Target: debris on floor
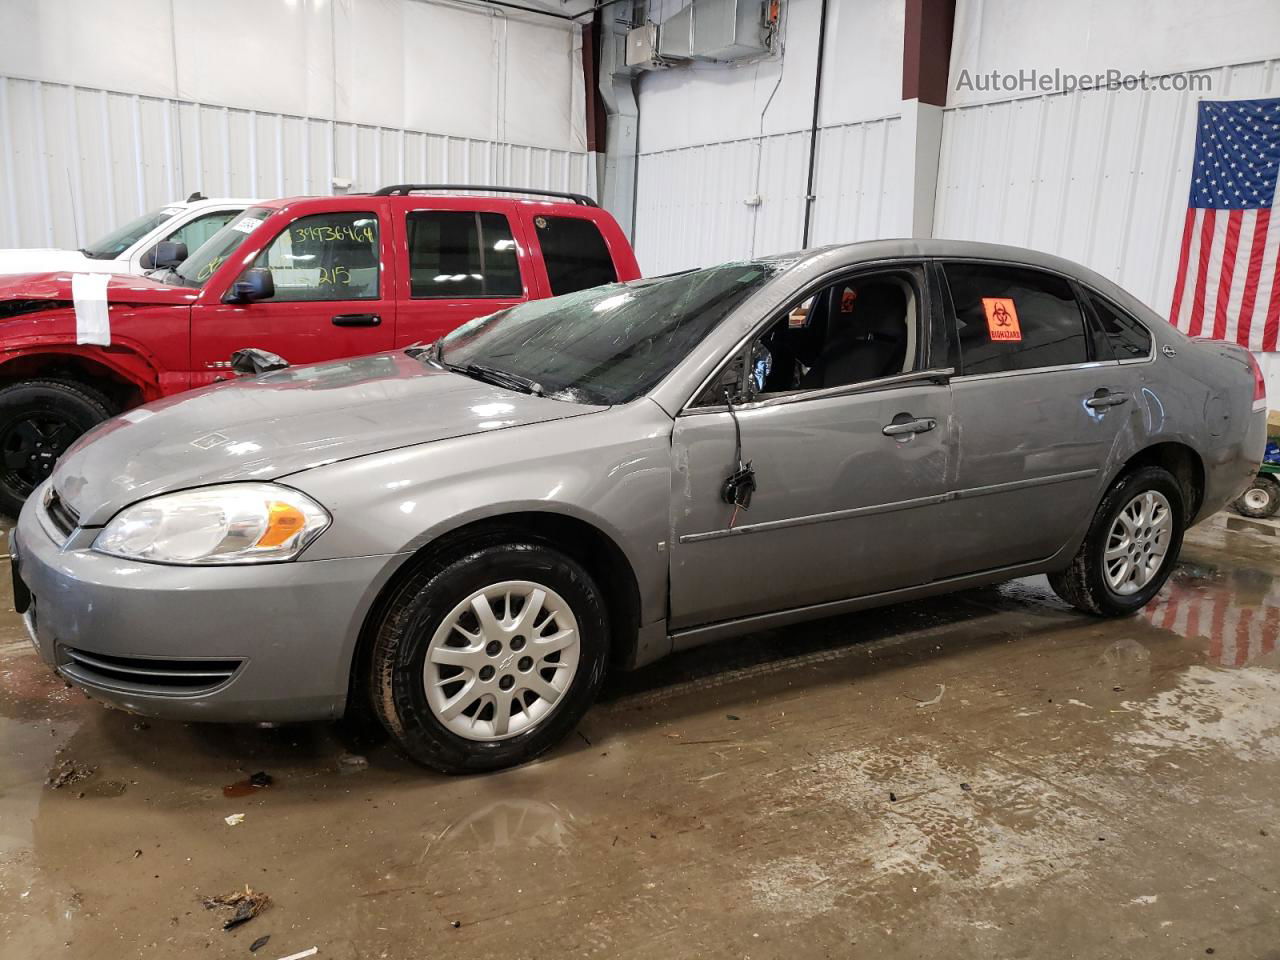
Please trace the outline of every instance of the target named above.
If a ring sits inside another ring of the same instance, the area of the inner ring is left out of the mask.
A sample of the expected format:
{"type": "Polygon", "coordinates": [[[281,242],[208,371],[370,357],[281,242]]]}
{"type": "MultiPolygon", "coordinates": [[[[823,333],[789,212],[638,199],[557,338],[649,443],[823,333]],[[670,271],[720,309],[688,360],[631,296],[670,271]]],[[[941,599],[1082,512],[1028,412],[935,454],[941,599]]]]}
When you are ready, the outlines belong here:
{"type": "Polygon", "coordinates": [[[938,692],[936,696],[926,701],[919,701],[917,705],[920,707],[925,707],[935,705],[940,703],[945,693],[946,688],[945,684],[940,683],[938,686],[938,692]]]}
{"type": "Polygon", "coordinates": [[[85,780],[96,771],[96,767],[69,759],[61,762],[51,770],[45,784],[52,789],[58,789],[85,780]]]}
{"type": "Polygon", "coordinates": [[[244,821],[246,815],[243,813],[236,813],[224,817],[225,823],[229,826],[234,826],[238,825],[244,821]]]}
{"type": "Polygon", "coordinates": [[[270,939],[270,935],[268,934],[260,937],[253,941],[249,948],[250,952],[256,952],[268,943],[270,939]]]}
{"type": "Polygon", "coordinates": [[[366,757],[356,754],[342,754],[339,759],[339,768],[341,773],[346,774],[355,773],[367,769],[368,765],[368,761],[366,757]]]}
{"type": "Polygon", "coordinates": [[[304,960],[309,957],[315,956],[318,952],[318,947],[313,947],[306,950],[280,958],[280,960],[304,960]]]}
{"type": "Polygon", "coordinates": [[[243,891],[237,891],[219,896],[202,898],[202,902],[207,910],[232,910],[231,916],[224,921],[222,926],[224,930],[231,930],[252,919],[270,904],[271,900],[268,894],[253,891],[247,884],[243,891]]]}
{"type": "Polygon", "coordinates": [[[274,778],[264,771],[259,771],[252,774],[247,778],[225,786],[222,789],[223,796],[229,798],[239,798],[247,796],[261,789],[272,786],[274,778]]]}

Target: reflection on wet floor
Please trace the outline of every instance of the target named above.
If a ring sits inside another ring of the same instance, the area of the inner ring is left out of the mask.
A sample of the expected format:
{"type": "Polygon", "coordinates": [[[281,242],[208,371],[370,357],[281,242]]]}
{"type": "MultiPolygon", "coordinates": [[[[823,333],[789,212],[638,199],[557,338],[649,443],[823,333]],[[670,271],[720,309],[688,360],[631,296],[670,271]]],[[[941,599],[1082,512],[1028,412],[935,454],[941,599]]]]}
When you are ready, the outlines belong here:
{"type": "Polygon", "coordinates": [[[257,955],[277,958],[317,945],[318,957],[1121,956],[1268,956],[1276,950],[1280,771],[1280,570],[1274,538],[1207,525],[1190,534],[1177,575],[1140,617],[1106,622],[1081,616],[1057,600],[1040,578],[835,619],[696,650],[611,681],[575,737],[542,762],[489,777],[445,778],[421,771],[368,731],[337,723],[261,729],[143,721],[88,701],[42,667],[11,612],[0,624],[0,957],[245,956],[252,941],[271,935],[257,955]],[[248,886],[273,898],[261,915],[226,933],[199,900],[248,886]],[[45,778],[68,761],[92,772],[55,790],[45,778]]]}

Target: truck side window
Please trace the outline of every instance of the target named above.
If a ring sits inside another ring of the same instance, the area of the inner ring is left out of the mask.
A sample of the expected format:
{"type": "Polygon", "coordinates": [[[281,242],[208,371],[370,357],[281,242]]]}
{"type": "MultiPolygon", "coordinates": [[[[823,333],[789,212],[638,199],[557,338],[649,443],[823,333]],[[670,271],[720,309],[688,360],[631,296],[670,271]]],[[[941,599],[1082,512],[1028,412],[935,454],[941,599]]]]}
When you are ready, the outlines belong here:
{"type": "Polygon", "coordinates": [[[491,212],[414,211],[406,216],[412,298],[520,298],[524,296],[515,241],[506,215],[491,212]]]}
{"type": "Polygon", "coordinates": [[[274,301],[333,301],[378,298],[380,263],[377,214],[370,212],[351,212],[343,211],[300,217],[281,232],[254,262],[254,267],[270,269],[275,286],[274,301]]]}
{"type": "Polygon", "coordinates": [[[613,261],[596,224],[590,220],[579,218],[536,215],[534,222],[546,267],[552,294],[556,296],[617,281],[617,273],[613,261]]]}

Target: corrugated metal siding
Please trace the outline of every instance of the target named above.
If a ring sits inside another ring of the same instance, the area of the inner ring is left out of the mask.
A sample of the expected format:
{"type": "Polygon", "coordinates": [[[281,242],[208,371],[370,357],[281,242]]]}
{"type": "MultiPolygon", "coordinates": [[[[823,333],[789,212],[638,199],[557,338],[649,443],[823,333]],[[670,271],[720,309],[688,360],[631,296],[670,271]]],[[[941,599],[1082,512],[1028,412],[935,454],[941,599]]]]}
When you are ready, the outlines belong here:
{"type": "Polygon", "coordinates": [[[1208,92],[1094,91],[1032,97],[950,109],[945,112],[935,213],[935,236],[1001,242],[1043,250],[1078,261],[1113,279],[1161,313],[1168,311],[1189,187],[1197,100],[1204,99],[1241,99],[1280,95],[1280,59],[1225,67],[1209,71],[1213,88],[1208,92]]]}
{"type": "MultiPolygon", "coordinates": [[[[802,242],[809,131],[794,132],[641,154],[638,168],[635,243],[642,270],[650,274],[797,249],[802,242]],[[758,193],[762,202],[753,208],[744,201],[758,193]]],[[[906,234],[902,165],[895,160],[901,150],[901,118],[891,117],[824,128],[819,132],[812,242],[816,245],[906,234]]]]}
{"type": "Polygon", "coordinates": [[[595,195],[594,167],[582,153],[139,96],[0,76],[0,247],[52,246],[77,247],[148,209],[199,190],[210,196],[274,197],[301,194],[330,194],[332,178],[350,178],[353,190],[369,190],[394,182],[464,182],[568,190],[595,195]]]}

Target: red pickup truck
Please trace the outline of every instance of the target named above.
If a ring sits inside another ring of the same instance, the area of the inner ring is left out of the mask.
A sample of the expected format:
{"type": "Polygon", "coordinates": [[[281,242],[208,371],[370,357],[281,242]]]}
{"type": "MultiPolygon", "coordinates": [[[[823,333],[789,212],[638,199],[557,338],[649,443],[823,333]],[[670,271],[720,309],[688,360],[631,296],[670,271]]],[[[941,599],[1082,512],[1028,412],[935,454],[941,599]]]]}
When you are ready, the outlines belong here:
{"type": "Polygon", "coordinates": [[[375,352],[432,340],[469,320],[529,299],[545,298],[640,275],[634,254],[614,219],[586,196],[524,189],[410,184],[386,187],[373,194],[282,199],[249,207],[186,259],[184,249],[167,251],[170,262],[180,262],[161,278],[52,273],[0,278],[0,509],[13,515],[73,440],[96,423],[137,404],[234,376],[229,358],[237,349],[255,346],[301,364],[375,352]],[[467,191],[469,195],[441,195],[443,191],[467,191]]]}

